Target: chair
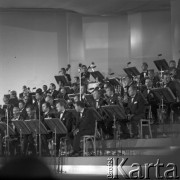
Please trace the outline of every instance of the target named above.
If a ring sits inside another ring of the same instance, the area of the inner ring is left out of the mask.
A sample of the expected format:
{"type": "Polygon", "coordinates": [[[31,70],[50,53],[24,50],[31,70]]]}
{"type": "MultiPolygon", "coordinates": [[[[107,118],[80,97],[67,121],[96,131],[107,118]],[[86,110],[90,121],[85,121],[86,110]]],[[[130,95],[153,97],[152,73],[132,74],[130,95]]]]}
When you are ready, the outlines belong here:
{"type": "Polygon", "coordinates": [[[82,139],[83,145],[83,156],[87,156],[87,150],[86,152],[87,146],[86,148],[87,144],[87,141],[90,140],[92,142],[93,146],[94,153],[96,156],[96,143],[97,129],[97,121],[95,121],[95,131],[94,135],[85,135],[81,138],[84,138],[82,139]]]}
{"type": "Polygon", "coordinates": [[[152,134],[150,120],[148,119],[141,119],[140,122],[140,138],[143,138],[143,127],[148,127],[149,134],[150,138],[152,138],[152,134]]]}

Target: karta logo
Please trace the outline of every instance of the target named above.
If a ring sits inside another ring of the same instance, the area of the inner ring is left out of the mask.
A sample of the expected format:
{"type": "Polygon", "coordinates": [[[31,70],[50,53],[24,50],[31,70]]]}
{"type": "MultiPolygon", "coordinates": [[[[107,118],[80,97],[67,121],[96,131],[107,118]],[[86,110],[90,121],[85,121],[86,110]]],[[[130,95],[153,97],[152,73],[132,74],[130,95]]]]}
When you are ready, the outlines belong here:
{"type": "Polygon", "coordinates": [[[165,165],[166,164],[161,163],[159,159],[158,158],[156,163],[146,163],[142,165],[138,163],[134,163],[130,165],[127,165],[128,158],[109,158],[107,159],[108,161],[107,165],[108,167],[108,172],[107,177],[113,179],[179,179],[179,176],[177,176],[177,166],[173,163],[169,163],[165,165]]]}

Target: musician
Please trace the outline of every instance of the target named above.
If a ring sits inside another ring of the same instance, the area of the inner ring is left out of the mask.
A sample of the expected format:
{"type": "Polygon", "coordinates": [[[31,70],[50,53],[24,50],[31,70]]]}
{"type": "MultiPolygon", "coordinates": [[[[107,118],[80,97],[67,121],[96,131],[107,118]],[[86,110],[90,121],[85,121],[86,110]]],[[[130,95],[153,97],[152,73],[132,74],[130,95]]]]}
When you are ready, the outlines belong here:
{"type": "Polygon", "coordinates": [[[3,109],[4,117],[2,117],[2,121],[6,121],[7,119],[7,113],[10,120],[13,116],[13,105],[11,104],[9,104],[9,96],[8,95],[4,95],[3,100],[4,104],[2,108],[3,109]]]}
{"type": "Polygon", "coordinates": [[[69,85],[71,83],[71,79],[70,75],[66,73],[66,69],[65,68],[61,68],[61,72],[63,76],[65,76],[66,79],[69,85]]]}
{"type": "Polygon", "coordinates": [[[152,83],[152,87],[155,88],[159,87],[158,86],[158,83],[160,80],[158,76],[155,76],[154,69],[150,69],[149,71],[148,69],[148,77],[146,77],[150,79],[152,83]]]}
{"type": "Polygon", "coordinates": [[[47,85],[43,85],[42,90],[43,88],[43,95],[45,99],[48,93],[49,93],[47,85]]]}
{"type": "Polygon", "coordinates": [[[75,130],[73,132],[74,137],[73,146],[73,151],[71,155],[76,156],[80,155],[80,140],[82,136],[87,135],[94,135],[95,131],[95,118],[92,110],[90,109],[85,108],[85,106],[83,102],[79,101],[75,103],[75,108],[78,113],[79,113],[79,117],[76,124],[75,130]]]}
{"type": "Polygon", "coordinates": [[[72,92],[71,90],[70,94],[75,94],[79,93],[79,85],[77,83],[73,83],[72,86],[72,92]]]}
{"type": "Polygon", "coordinates": [[[9,104],[12,104],[14,108],[15,107],[19,107],[18,106],[19,101],[18,100],[16,90],[15,92],[14,90],[10,92],[10,95],[9,104]]]}
{"type": "Polygon", "coordinates": [[[19,94],[19,98],[22,99],[23,99],[24,93],[24,92],[28,92],[28,90],[27,86],[24,85],[22,88],[22,93],[19,94]]]}
{"type": "Polygon", "coordinates": [[[58,91],[56,89],[56,85],[53,83],[51,83],[49,88],[50,90],[49,94],[55,99],[56,97],[57,99],[58,91]]]}
{"type": "Polygon", "coordinates": [[[14,107],[13,110],[13,116],[12,120],[24,120],[22,116],[21,117],[21,113],[19,107],[14,107]]]}
{"type": "Polygon", "coordinates": [[[64,99],[67,101],[69,99],[68,94],[66,90],[66,88],[62,87],[64,88],[61,88],[60,92],[57,96],[57,98],[64,99]]]}
{"type": "MultiPolygon", "coordinates": [[[[108,86],[110,87],[107,87],[106,91],[106,95],[107,95],[106,101],[108,105],[118,105],[123,109],[124,109],[123,104],[119,99],[117,94],[114,93],[114,88],[112,86],[108,86]]],[[[125,119],[124,121],[119,121],[121,128],[122,135],[121,138],[127,138],[129,137],[129,133],[126,122],[125,123],[125,119]]],[[[112,119],[106,122],[108,123],[106,125],[108,133],[110,136],[110,138],[114,138],[112,137],[114,136],[112,127],[113,125],[113,121],[112,119]]]]}
{"type": "Polygon", "coordinates": [[[101,106],[108,105],[108,103],[102,98],[99,90],[97,89],[95,89],[93,93],[94,102],[92,103],[94,103],[94,107],[97,109],[101,107],[101,106]]]}
{"type": "Polygon", "coordinates": [[[25,105],[24,101],[20,100],[19,102],[20,116],[23,117],[21,118],[25,120],[27,118],[27,114],[25,105]]]}
{"type": "Polygon", "coordinates": [[[43,116],[42,108],[42,104],[45,102],[45,98],[44,100],[42,89],[38,88],[36,91],[36,92],[35,96],[36,100],[34,104],[35,109],[36,113],[36,116],[39,120],[39,112],[41,117],[42,116],[43,116]]]}
{"type": "Polygon", "coordinates": [[[128,93],[130,97],[128,105],[128,108],[129,112],[127,112],[128,114],[131,125],[132,132],[133,134],[132,138],[137,138],[138,136],[138,124],[140,123],[140,119],[143,119],[145,116],[145,101],[141,93],[137,91],[137,86],[133,85],[129,87],[128,92],[128,93]]]}
{"type": "MultiPolygon", "coordinates": [[[[25,135],[24,138],[24,147],[23,152],[26,156],[29,150],[34,156],[36,154],[35,141],[35,134],[31,133],[33,134],[25,135]]],[[[32,120],[36,119],[36,115],[32,105],[30,105],[26,107],[26,111],[27,115],[26,120],[32,120]]]]}
{"type": "Polygon", "coordinates": [[[143,86],[145,83],[145,79],[148,75],[148,64],[145,62],[143,62],[142,65],[141,69],[142,67],[142,71],[140,75],[140,82],[143,86]]]}
{"type": "Polygon", "coordinates": [[[47,95],[45,99],[45,102],[49,103],[51,107],[52,112],[55,114],[56,113],[56,109],[53,97],[51,95],[47,95]]]}
{"type": "Polygon", "coordinates": [[[80,82],[79,76],[75,76],[74,79],[74,83],[79,84],[80,82]]]}
{"type": "Polygon", "coordinates": [[[82,65],[82,73],[81,74],[82,84],[87,84],[88,80],[89,82],[90,76],[90,71],[89,73],[86,65],[82,65]]]}
{"type": "MultiPolygon", "coordinates": [[[[73,112],[68,111],[65,109],[66,103],[67,102],[63,99],[60,99],[56,104],[56,108],[58,112],[57,114],[57,118],[59,118],[63,123],[66,126],[67,130],[67,135],[65,135],[68,139],[71,145],[73,145],[73,132],[72,134],[73,129],[75,126],[75,122],[76,122],[75,118],[72,113],[73,112]]],[[[64,135],[59,134],[58,136],[57,134],[57,140],[56,145],[57,143],[56,149],[57,154],[58,152],[60,147],[59,146],[60,138],[64,136],[64,135]]]]}
{"type": "Polygon", "coordinates": [[[55,116],[54,112],[51,108],[51,107],[50,103],[46,102],[45,101],[42,105],[43,117],[44,119],[49,118],[55,118],[55,116]]]}
{"type": "Polygon", "coordinates": [[[145,81],[145,87],[142,93],[147,102],[147,105],[150,105],[151,107],[152,116],[155,124],[156,123],[157,123],[158,116],[157,118],[157,116],[158,102],[155,97],[152,90],[153,90],[153,83],[151,79],[149,78],[148,77],[145,81]]]}
{"type": "Polygon", "coordinates": [[[27,95],[23,97],[23,102],[25,103],[25,107],[29,106],[27,105],[32,105],[32,99],[28,96],[27,95]]]}

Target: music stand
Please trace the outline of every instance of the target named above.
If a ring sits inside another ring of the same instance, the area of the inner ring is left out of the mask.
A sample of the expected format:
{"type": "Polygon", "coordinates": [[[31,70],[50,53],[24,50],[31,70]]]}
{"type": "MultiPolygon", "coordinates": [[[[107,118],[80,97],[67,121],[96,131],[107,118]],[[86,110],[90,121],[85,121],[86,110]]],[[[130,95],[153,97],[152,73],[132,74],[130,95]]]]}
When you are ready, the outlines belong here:
{"type": "Polygon", "coordinates": [[[90,72],[90,73],[93,77],[94,79],[98,78],[100,82],[103,82],[104,78],[104,76],[98,71],[93,71],[95,72],[90,72]]]}
{"type": "Polygon", "coordinates": [[[20,135],[21,152],[23,155],[23,144],[22,137],[23,135],[27,135],[31,134],[31,132],[29,128],[27,126],[24,121],[20,120],[12,120],[13,123],[17,130],[20,135]]]}
{"type": "Polygon", "coordinates": [[[140,73],[137,69],[136,67],[128,67],[130,68],[125,68],[123,69],[127,75],[132,76],[132,77],[140,75],[140,73]]]}
{"type": "MultiPolygon", "coordinates": [[[[48,134],[48,131],[44,124],[40,121],[38,120],[25,120],[25,122],[28,127],[31,131],[31,132],[36,134],[36,150],[37,148],[37,135],[40,134],[40,135],[43,134],[48,134]]],[[[39,154],[41,154],[41,142],[40,144],[41,139],[39,139],[39,145],[40,143],[39,150],[39,154]]],[[[40,136],[39,136],[40,138],[42,137],[40,136]]]]}
{"type": "Polygon", "coordinates": [[[63,75],[58,75],[60,76],[54,76],[57,83],[58,85],[60,81],[65,85],[63,86],[67,86],[68,84],[68,83],[66,79],[63,75]]]}
{"type": "Polygon", "coordinates": [[[166,60],[164,59],[160,59],[162,60],[155,60],[154,63],[159,71],[161,72],[161,76],[162,78],[162,73],[167,70],[169,70],[169,66],[166,60]]]}
{"type": "Polygon", "coordinates": [[[119,86],[120,84],[117,80],[116,78],[112,78],[108,79],[109,83],[113,86],[119,86]]]}
{"type": "Polygon", "coordinates": [[[165,87],[167,88],[158,88],[152,89],[152,91],[155,96],[159,101],[159,102],[163,101],[165,103],[172,103],[176,101],[176,98],[173,93],[169,87],[165,87]]]}

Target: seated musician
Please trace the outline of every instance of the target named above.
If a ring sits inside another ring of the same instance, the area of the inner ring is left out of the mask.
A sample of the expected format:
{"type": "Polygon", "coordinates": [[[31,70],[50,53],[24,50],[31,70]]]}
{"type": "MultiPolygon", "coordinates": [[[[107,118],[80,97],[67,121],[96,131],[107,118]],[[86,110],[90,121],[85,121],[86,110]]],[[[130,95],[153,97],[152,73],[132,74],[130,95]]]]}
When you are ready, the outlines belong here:
{"type": "Polygon", "coordinates": [[[2,121],[4,121],[4,123],[7,119],[7,114],[10,119],[13,117],[13,105],[11,104],[9,104],[9,96],[8,95],[4,95],[3,100],[4,103],[2,109],[3,109],[4,117],[2,117],[2,121]]]}
{"type": "Polygon", "coordinates": [[[28,91],[27,85],[26,87],[25,84],[22,88],[22,93],[19,94],[19,98],[22,99],[23,99],[24,93],[24,92],[28,91]]]}
{"type": "MultiPolygon", "coordinates": [[[[51,108],[51,106],[48,102],[44,102],[42,105],[43,117],[41,118],[43,118],[42,122],[45,126],[47,129],[47,130],[51,130],[49,128],[44,121],[44,119],[49,119],[54,118],[56,117],[54,113],[51,108]]],[[[46,135],[42,135],[41,138],[42,136],[42,150],[45,150],[42,152],[46,154],[44,155],[49,155],[49,152],[47,140],[51,139],[52,137],[52,132],[50,132],[46,135]]]]}
{"type": "Polygon", "coordinates": [[[153,88],[157,88],[158,86],[158,84],[160,80],[158,76],[156,76],[153,69],[149,69],[151,70],[148,70],[148,77],[152,82],[152,86],[153,88]]]}
{"type": "Polygon", "coordinates": [[[86,102],[85,95],[90,93],[87,92],[87,86],[85,85],[81,85],[81,102],[82,100],[85,104],[85,106],[88,106],[88,102],[86,102]]]}
{"type": "Polygon", "coordinates": [[[79,76],[75,76],[74,79],[74,83],[78,84],[79,86],[80,81],[79,76]]]}
{"type": "Polygon", "coordinates": [[[43,95],[45,99],[48,93],[48,89],[47,85],[43,85],[42,90],[43,88],[43,95]]]}
{"type": "Polygon", "coordinates": [[[149,78],[148,77],[145,81],[145,87],[142,93],[147,102],[148,103],[146,104],[151,106],[152,117],[154,121],[154,123],[157,123],[158,117],[157,117],[158,101],[156,100],[154,95],[152,91],[153,89],[153,83],[151,79],[149,78]]]}
{"type": "Polygon", "coordinates": [[[139,124],[141,119],[145,118],[145,101],[141,93],[137,91],[137,86],[135,85],[131,85],[128,90],[128,95],[129,93],[130,99],[128,105],[128,111],[129,109],[128,115],[131,125],[132,135],[133,133],[132,138],[138,138],[138,124],[139,124]]]}
{"type": "Polygon", "coordinates": [[[15,132],[15,134],[11,136],[12,140],[10,144],[10,153],[11,155],[15,155],[15,151],[17,154],[20,154],[20,146],[19,148],[20,141],[19,137],[20,137],[18,132],[12,121],[20,120],[24,120],[20,115],[20,109],[18,107],[14,107],[13,110],[13,118],[11,120],[10,124],[9,124],[13,129],[15,132]]]}
{"type": "Polygon", "coordinates": [[[27,105],[32,105],[32,99],[28,96],[24,96],[23,99],[24,104],[25,102],[25,107],[29,106],[27,105]]]}
{"type": "Polygon", "coordinates": [[[72,90],[70,94],[75,94],[79,93],[79,85],[77,83],[73,83],[72,86],[72,90]]]}
{"type": "Polygon", "coordinates": [[[68,94],[65,87],[61,88],[60,92],[57,96],[57,98],[63,99],[67,101],[69,99],[68,94]]]}
{"type": "Polygon", "coordinates": [[[12,104],[14,108],[15,107],[19,107],[18,106],[19,101],[18,100],[16,90],[15,92],[14,90],[10,92],[10,95],[9,104],[12,104]]]}
{"type": "Polygon", "coordinates": [[[49,89],[49,93],[47,94],[50,94],[54,99],[57,98],[58,92],[56,89],[56,85],[53,83],[51,83],[49,89]]]}
{"type": "Polygon", "coordinates": [[[20,100],[19,102],[20,116],[23,118],[21,119],[26,119],[27,115],[26,109],[24,101],[20,100]]]}
{"type": "Polygon", "coordinates": [[[76,156],[80,155],[80,141],[82,136],[87,135],[94,135],[95,131],[95,118],[93,114],[93,111],[90,109],[85,108],[85,106],[83,102],[79,101],[75,103],[75,108],[78,113],[79,113],[79,117],[76,124],[75,130],[73,132],[74,137],[73,146],[73,151],[71,155],[76,156]]]}
{"type": "Polygon", "coordinates": [[[142,71],[140,75],[140,82],[143,86],[145,84],[145,80],[148,75],[148,64],[145,62],[143,62],[142,65],[141,69],[142,67],[142,71]]]}
{"type": "Polygon", "coordinates": [[[65,75],[65,78],[68,84],[71,84],[71,78],[70,74],[68,74],[66,73],[66,69],[65,68],[61,68],[61,72],[64,77],[65,75]]]}
{"type": "Polygon", "coordinates": [[[42,89],[38,88],[36,91],[35,97],[36,99],[35,103],[33,104],[36,112],[36,116],[38,120],[39,118],[39,113],[40,111],[40,115],[43,116],[42,108],[42,104],[46,101],[45,100],[43,96],[42,89]]]}
{"type": "MultiPolygon", "coordinates": [[[[36,139],[35,134],[31,134],[29,135],[25,135],[24,138],[24,146],[23,150],[24,148],[23,152],[25,155],[29,152],[27,151],[31,151],[33,155],[36,154],[35,143],[35,139],[34,141],[35,137],[36,139]]],[[[26,109],[27,115],[26,120],[35,120],[36,118],[36,114],[34,110],[32,105],[30,105],[26,107],[26,109]]]]}
{"type": "MultiPolygon", "coordinates": [[[[107,87],[106,92],[106,97],[107,95],[106,101],[108,105],[118,105],[122,108],[124,109],[123,104],[119,99],[117,94],[114,93],[114,88],[112,86],[108,86],[110,87],[107,87]]],[[[121,128],[122,136],[120,137],[124,138],[128,138],[129,137],[129,133],[126,122],[124,121],[119,121],[121,128]]],[[[112,129],[113,124],[113,120],[111,119],[110,118],[107,122],[106,127],[107,127],[107,131],[110,136],[111,139],[113,136],[113,127],[112,129]]]]}
{"type": "MultiPolygon", "coordinates": [[[[65,135],[68,139],[71,145],[73,145],[73,135],[72,131],[75,125],[75,118],[72,113],[73,112],[68,111],[65,109],[66,103],[67,102],[63,99],[60,99],[56,104],[56,108],[58,113],[57,114],[57,118],[59,118],[63,123],[66,126],[67,130],[67,135],[65,135]]],[[[60,138],[65,136],[60,134],[58,136],[57,134],[56,149],[56,153],[58,153],[59,152],[60,138]]]]}
{"type": "Polygon", "coordinates": [[[45,99],[45,103],[46,102],[50,104],[52,113],[56,114],[54,113],[56,113],[56,109],[53,97],[51,95],[47,95],[45,99]]]}
{"type": "Polygon", "coordinates": [[[87,84],[90,78],[90,73],[89,73],[86,65],[82,65],[82,73],[81,74],[82,84],[87,84]]]}

